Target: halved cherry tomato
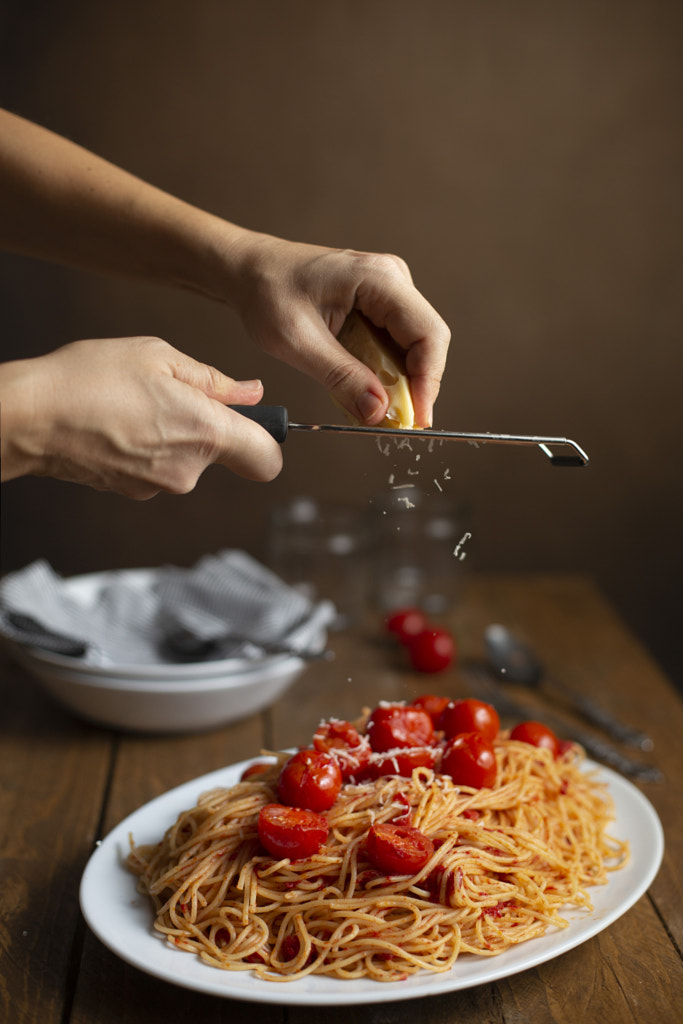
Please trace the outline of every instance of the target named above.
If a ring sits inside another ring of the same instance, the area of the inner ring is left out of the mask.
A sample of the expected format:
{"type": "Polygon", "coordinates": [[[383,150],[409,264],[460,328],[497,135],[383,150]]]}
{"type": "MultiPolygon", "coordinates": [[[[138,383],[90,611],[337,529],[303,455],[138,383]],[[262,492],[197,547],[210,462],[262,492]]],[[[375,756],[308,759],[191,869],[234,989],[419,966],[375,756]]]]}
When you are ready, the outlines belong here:
{"type": "Polygon", "coordinates": [[[436,763],[437,751],[435,747],[411,747],[384,753],[373,753],[362,769],[358,772],[353,772],[353,778],[357,781],[371,780],[386,776],[395,775],[406,778],[410,778],[414,769],[418,767],[434,768],[436,763]]]}
{"type": "Polygon", "coordinates": [[[408,647],[408,654],[412,667],[423,673],[435,673],[443,671],[453,663],[456,653],[455,641],[451,633],[446,629],[431,627],[424,630],[412,639],[408,647]]]}
{"type": "Polygon", "coordinates": [[[442,715],[440,725],[448,740],[461,733],[470,732],[477,732],[492,742],[497,735],[500,725],[499,715],[492,705],[472,698],[468,698],[449,703],[442,715]]]}
{"type": "Polygon", "coordinates": [[[418,608],[409,607],[395,610],[385,618],[385,627],[387,631],[395,635],[401,643],[407,644],[419,633],[428,627],[428,620],[424,613],[418,608]]]}
{"type": "Polygon", "coordinates": [[[443,753],[440,769],[442,774],[451,776],[454,783],[476,789],[494,786],[497,772],[496,758],[493,745],[478,733],[471,732],[461,734],[449,741],[443,753]]]}
{"type": "Polygon", "coordinates": [[[284,765],[280,773],[277,786],[278,796],[282,803],[292,806],[319,812],[329,809],[337,799],[342,785],[342,775],[338,762],[332,755],[308,749],[303,749],[292,755],[284,765]]]}
{"type": "Polygon", "coordinates": [[[410,705],[418,707],[427,712],[432,720],[433,725],[435,729],[442,728],[441,723],[441,716],[444,711],[450,702],[450,698],[443,696],[438,696],[429,694],[419,696],[412,701],[410,705]]]}
{"type": "Polygon", "coordinates": [[[263,762],[253,762],[245,768],[240,777],[240,781],[246,781],[266,772],[273,767],[273,763],[263,762]]]}
{"type": "Polygon", "coordinates": [[[330,719],[319,725],[313,737],[313,744],[316,750],[327,753],[336,748],[351,748],[360,745],[362,738],[355,727],[346,720],[330,719]]]}
{"type": "Polygon", "coordinates": [[[357,775],[368,761],[371,751],[369,740],[366,736],[362,736],[351,723],[341,720],[331,719],[320,724],[313,737],[313,746],[317,751],[330,754],[337,760],[344,780],[353,775],[357,775]]]}
{"type": "Polygon", "coordinates": [[[520,722],[510,733],[510,739],[527,743],[535,746],[549,749],[552,753],[554,758],[558,757],[562,749],[560,742],[555,734],[548,727],[537,721],[520,722]]]}
{"type": "Polygon", "coordinates": [[[433,739],[434,730],[430,716],[422,709],[401,704],[384,704],[377,707],[372,713],[367,724],[367,731],[373,751],[378,752],[385,752],[396,748],[429,746],[433,739]]]}
{"type": "Polygon", "coordinates": [[[434,844],[426,835],[411,826],[391,823],[375,823],[369,830],[366,840],[366,852],[369,860],[381,871],[386,874],[411,875],[419,871],[427,862],[434,852],[434,844]]]}
{"type": "Polygon", "coordinates": [[[289,858],[293,860],[309,857],[318,852],[327,839],[329,828],[325,819],[312,811],[270,803],[261,808],[258,819],[258,833],[261,843],[272,856],[278,859],[289,858]]]}

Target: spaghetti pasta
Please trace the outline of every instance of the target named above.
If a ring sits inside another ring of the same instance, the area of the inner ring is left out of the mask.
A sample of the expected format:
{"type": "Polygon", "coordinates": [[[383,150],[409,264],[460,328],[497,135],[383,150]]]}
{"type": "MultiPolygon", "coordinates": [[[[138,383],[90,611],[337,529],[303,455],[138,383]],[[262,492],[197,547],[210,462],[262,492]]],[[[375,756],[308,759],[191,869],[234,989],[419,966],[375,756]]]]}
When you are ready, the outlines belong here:
{"type": "Polygon", "coordinates": [[[588,887],[606,883],[608,872],[624,864],[628,845],[606,834],[613,808],[605,787],[583,766],[581,749],[570,746],[555,760],[550,751],[512,740],[501,732],[495,744],[498,773],[494,787],[472,790],[429,768],[415,767],[410,778],[388,775],[362,783],[345,782],[334,805],[325,814],[329,838],[315,855],[296,860],[268,855],[258,839],[259,810],[277,798],[277,776],[289,754],[279,754],[270,769],[228,788],[204,793],[194,807],[182,813],[156,846],[131,846],[128,864],[155,907],[155,929],[177,948],[196,953],[207,963],[226,970],[252,970],[262,978],[287,982],[314,973],[346,979],[367,978],[390,982],[422,970],[446,972],[463,953],[491,957],[552,927],[566,928],[562,907],[592,908],[588,887]],[[379,822],[408,822],[431,840],[433,852],[421,869],[411,875],[386,875],[367,858],[367,829],[379,822]]]}

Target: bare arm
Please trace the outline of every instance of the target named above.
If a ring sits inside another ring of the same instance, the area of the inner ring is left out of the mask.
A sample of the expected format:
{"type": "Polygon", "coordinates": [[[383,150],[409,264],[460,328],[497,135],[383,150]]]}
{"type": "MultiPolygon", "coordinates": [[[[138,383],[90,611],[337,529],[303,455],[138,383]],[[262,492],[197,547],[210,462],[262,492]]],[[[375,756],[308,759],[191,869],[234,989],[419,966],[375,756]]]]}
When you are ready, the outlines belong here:
{"type": "Polygon", "coordinates": [[[343,350],[335,338],[350,309],[358,308],[379,326],[386,327],[406,352],[418,422],[430,424],[451,334],[443,321],[414,286],[405,262],[392,255],[364,253],[286,241],[244,229],[173,197],[56,134],[6,112],[0,110],[0,244],[8,249],[92,270],[187,288],[235,308],[256,344],[316,379],[353,415],[371,424],[381,421],[387,406],[386,392],[374,373],[343,350]]]}

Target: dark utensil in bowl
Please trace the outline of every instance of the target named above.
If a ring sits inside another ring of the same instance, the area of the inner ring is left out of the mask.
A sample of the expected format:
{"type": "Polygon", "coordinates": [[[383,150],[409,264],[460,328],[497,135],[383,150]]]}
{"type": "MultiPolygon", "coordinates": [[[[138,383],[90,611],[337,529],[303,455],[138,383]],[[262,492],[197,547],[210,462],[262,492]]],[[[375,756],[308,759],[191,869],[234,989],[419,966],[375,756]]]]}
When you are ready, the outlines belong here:
{"type": "Polygon", "coordinates": [[[240,648],[248,644],[262,651],[266,655],[286,655],[299,658],[304,661],[329,660],[334,659],[334,653],[328,649],[299,648],[294,644],[283,641],[261,641],[227,632],[224,636],[213,638],[204,638],[177,624],[165,634],[161,646],[163,653],[175,660],[187,662],[198,662],[237,655],[240,648]],[[226,655],[226,648],[233,648],[226,655]]]}

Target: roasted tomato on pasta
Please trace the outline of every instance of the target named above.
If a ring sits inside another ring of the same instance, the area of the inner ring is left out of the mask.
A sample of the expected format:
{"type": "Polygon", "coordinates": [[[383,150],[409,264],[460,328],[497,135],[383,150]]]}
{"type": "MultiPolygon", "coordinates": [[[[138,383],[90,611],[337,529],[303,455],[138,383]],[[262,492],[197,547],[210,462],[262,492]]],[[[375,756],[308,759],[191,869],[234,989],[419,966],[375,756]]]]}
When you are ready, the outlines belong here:
{"type": "Polygon", "coordinates": [[[236,785],[207,792],[175,821],[154,846],[131,845],[128,864],[155,907],[155,929],[175,947],[198,955],[207,963],[226,970],[250,970],[268,981],[293,981],[312,973],[335,978],[394,981],[420,971],[447,971],[460,956],[492,956],[555,927],[565,927],[564,907],[591,908],[590,887],[601,884],[627,857],[626,844],[607,835],[613,806],[604,786],[583,766],[583,753],[532,722],[501,732],[496,710],[479,702],[455,701],[429,694],[409,704],[383,703],[352,723],[334,718],[321,722],[307,747],[295,753],[272,753],[253,770],[247,767],[236,785]]]}

